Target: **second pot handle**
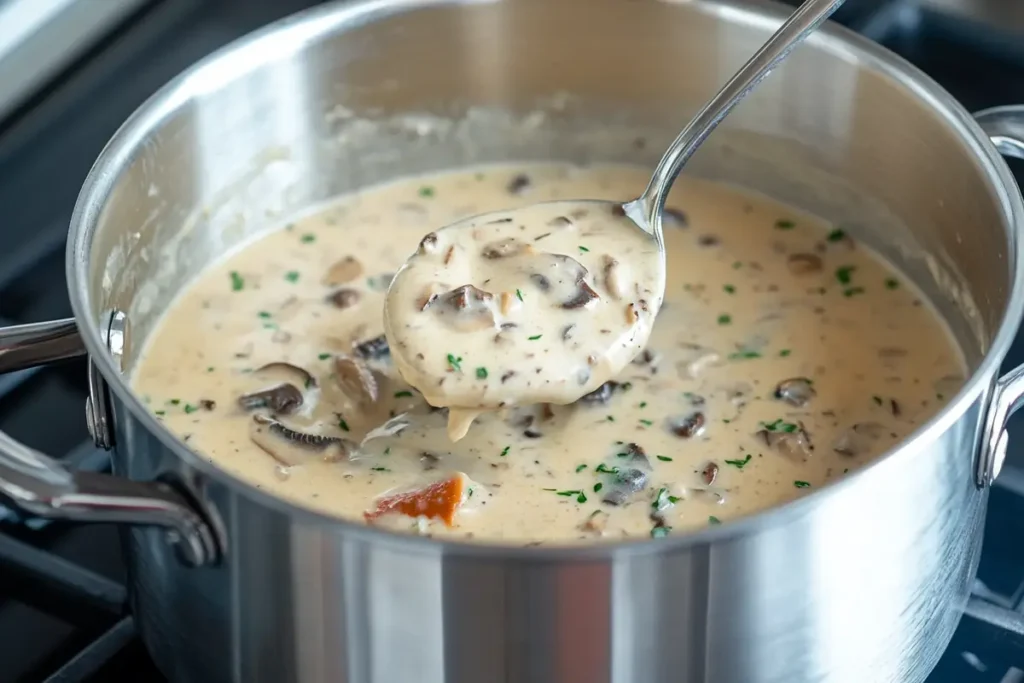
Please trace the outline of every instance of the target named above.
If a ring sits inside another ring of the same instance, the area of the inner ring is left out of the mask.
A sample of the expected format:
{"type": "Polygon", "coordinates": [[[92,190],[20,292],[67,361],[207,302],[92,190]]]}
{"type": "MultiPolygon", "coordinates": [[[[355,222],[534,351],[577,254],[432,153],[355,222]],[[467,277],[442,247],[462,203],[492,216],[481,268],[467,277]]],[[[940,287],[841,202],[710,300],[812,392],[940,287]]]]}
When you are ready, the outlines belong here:
{"type": "MultiPolygon", "coordinates": [[[[984,423],[979,453],[976,463],[975,482],[979,488],[989,486],[999,474],[1005,459],[1008,442],[1007,424],[1010,417],[1024,405],[1024,364],[1001,376],[995,383],[984,423]]],[[[1024,105],[1010,105],[987,109],[976,113],[973,117],[999,152],[1005,156],[1024,160],[1024,105]]]]}
{"type": "MultiPolygon", "coordinates": [[[[0,431],[0,497],[27,515],[78,522],[118,523],[159,527],[166,530],[177,547],[182,560],[193,567],[215,563],[220,555],[212,529],[185,497],[169,486],[158,482],[138,482],[111,475],[88,472],[73,472],[54,459],[26,446],[0,431]]],[[[0,328],[0,374],[86,354],[73,318],[60,321],[0,328]]]]}

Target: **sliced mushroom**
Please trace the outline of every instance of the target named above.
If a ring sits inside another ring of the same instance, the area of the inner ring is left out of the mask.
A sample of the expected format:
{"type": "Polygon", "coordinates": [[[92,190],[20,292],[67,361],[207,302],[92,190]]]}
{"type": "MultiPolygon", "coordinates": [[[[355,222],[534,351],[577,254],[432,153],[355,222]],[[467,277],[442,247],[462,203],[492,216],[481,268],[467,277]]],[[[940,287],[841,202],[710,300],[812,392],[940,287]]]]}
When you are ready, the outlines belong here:
{"type": "Polygon", "coordinates": [[[606,528],[610,516],[606,511],[600,510],[594,510],[580,526],[582,530],[601,536],[606,528]]]}
{"type": "Polygon", "coordinates": [[[790,254],[787,259],[787,265],[791,273],[798,275],[804,275],[814,273],[821,272],[823,268],[823,261],[817,254],[801,252],[799,253],[790,254]]]}
{"type": "Polygon", "coordinates": [[[609,255],[603,255],[603,270],[604,284],[605,288],[614,299],[618,300],[624,298],[628,292],[627,276],[624,274],[625,268],[618,260],[609,255]]]}
{"type": "Polygon", "coordinates": [[[578,289],[570,298],[562,303],[561,307],[565,309],[577,309],[587,307],[590,303],[599,299],[599,295],[584,281],[577,282],[578,289]]]}
{"type": "Polygon", "coordinates": [[[616,471],[602,500],[609,505],[617,506],[625,504],[633,495],[642,490],[647,486],[651,469],[651,464],[643,448],[635,443],[631,443],[626,446],[625,461],[619,459],[616,464],[616,471]]]}
{"type": "Polygon", "coordinates": [[[550,280],[545,276],[539,273],[532,273],[529,277],[530,281],[534,283],[540,290],[545,292],[550,290],[551,286],[550,280]]]}
{"type": "Polygon", "coordinates": [[[668,427],[671,432],[677,436],[683,438],[692,438],[698,436],[703,433],[705,427],[706,421],[704,414],[698,411],[690,414],[686,416],[670,418],[668,422],[668,427]]]}
{"type": "Polygon", "coordinates": [[[797,425],[785,423],[785,429],[761,429],[755,435],[769,447],[786,457],[800,461],[806,461],[812,456],[814,448],[809,435],[801,424],[797,425]]]}
{"type": "Polygon", "coordinates": [[[461,330],[467,331],[478,330],[496,327],[498,322],[491,303],[494,297],[491,293],[479,289],[472,285],[467,284],[456,288],[440,296],[430,309],[442,316],[453,326],[461,330]]]}
{"type": "Polygon", "coordinates": [[[418,247],[418,252],[421,254],[428,254],[435,253],[438,248],[438,237],[436,233],[430,232],[425,235],[421,240],[418,247]]]}
{"type": "Polygon", "coordinates": [[[348,283],[360,277],[364,272],[363,267],[359,261],[351,256],[347,256],[332,264],[322,279],[322,284],[333,287],[348,283]]]}
{"type": "Polygon", "coordinates": [[[577,402],[581,403],[594,405],[607,403],[619,386],[619,382],[609,381],[603,384],[593,391],[581,397],[577,402]]]}
{"type": "Polygon", "coordinates": [[[306,433],[293,429],[266,415],[255,414],[250,427],[250,437],[254,443],[283,465],[288,466],[298,465],[308,461],[310,455],[318,455],[326,461],[333,462],[349,456],[355,451],[355,445],[347,440],[337,437],[306,433]]]}
{"type": "Polygon", "coordinates": [[[875,422],[864,422],[855,424],[840,434],[833,443],[833,450],[839,454],[852,457],[866,454],[872,451],[877,441],[885,435],[885,428],[882,424],[875,422]]]}
{"type": "Polygon", "coordinates": [[[816,392],[813,387],[810,379],[802,377],[796,377],[781,381],[777,386],[774,392],[775,398],[795,407],[804,407],[810,400],[816,396],[816,392]]]}
{"type": "Polygon", "coordinates": [[[390,349],[386,337],[382,334],[378,336],[356,344],[353,347],[354,353],[361,358],[365,360],[375,360],[383,358],[390,355],[390,349]]]}
{"type": "Polygon", "coordinates": [[[239,406],[245,411],[267,409],[279,414],[292,414],[304,403],[303,392],[291,384],[283,383],[272,387],[240,396],[237,401],[239,406]]]}
{"type": "Polygon", "coordinates": [[[712,461],[707,463],[701,472],[702,480],[706,486],[710,486],[714,484],[719,473],[719,468],[718,464],[712,461]]]}
{"type": "Polygon", "coordinates": [[[287,362],[279,361],[266,364],[256,369],[253,374],[261,376],[280,377],[286,380],[290,380],[306,388],[312,388],[317,386],[316,379],[310,372],[299,366],[287,362]]]}
{"type": "Polygon", "coordinates": [[[531,246],[514,238],[507,238],[499,241],[492,242],[484,246],[481,251],[481,255],[484,259],[493,260],[502,259],[533,251],[531,246]]]}
{"type": "Polygon", "coordinates": [[[342,309],[347,309],[357,304],[361,300],[361,295],[358,290],[350,288],[342,288],[333,292],[326,297],[327,301],[337,308],[342,309]]]}
{"type": "Polygon", "coordinates": [[[376,402],[379,395],[378,384],[371,370],[360,360],[347,356],[339,356],[334,359],[337,382],[347,396],[364,405],[376,402]]]}
{"type": "Polygon", "coordinates": [[[680,209],[666,207],[663,212],[663,224],[670,227],[679,228],[685,228],[689,226],[687,215],[680,209]]]}

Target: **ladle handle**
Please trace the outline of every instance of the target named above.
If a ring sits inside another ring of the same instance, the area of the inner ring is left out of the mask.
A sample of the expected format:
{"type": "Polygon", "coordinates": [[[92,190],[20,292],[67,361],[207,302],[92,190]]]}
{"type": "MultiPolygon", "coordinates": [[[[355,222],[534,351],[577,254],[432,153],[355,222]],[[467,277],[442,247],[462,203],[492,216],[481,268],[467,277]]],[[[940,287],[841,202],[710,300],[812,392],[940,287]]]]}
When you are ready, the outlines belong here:
{"type": "Polygon", "coordinates": [[[776,66],[788,56],[789,52],[815,30],[843,4],[844,0],[805,0],[783,24],[686,126],[670,146],[659,162],[648,186],[638,201],[642,206],[642,214],[648,226],[655,230],[660,239],[660,217],[668,191],[684,165],[707,137],[739,102],[776,66]]]}

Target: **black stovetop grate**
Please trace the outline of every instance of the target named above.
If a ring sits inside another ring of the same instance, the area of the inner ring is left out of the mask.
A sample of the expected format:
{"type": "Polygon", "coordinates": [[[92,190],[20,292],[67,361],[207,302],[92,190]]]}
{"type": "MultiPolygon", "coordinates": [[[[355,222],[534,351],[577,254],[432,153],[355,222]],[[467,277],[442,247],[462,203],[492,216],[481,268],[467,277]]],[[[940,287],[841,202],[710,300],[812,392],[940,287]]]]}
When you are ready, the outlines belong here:
{"type": "MultiPolygon", "coordinates": [[[[265,22],[316,2],[312,0],[157,0],[92,53],[13,121],[0,121],[0,204],[6,213],[0,223],[0,325],[69,316],[63,274],[63,253],[67,222],[77,188],[94,157],[119,124],[153,90],[197,58],[265,22]]],[[[0,641],[4,644],[0,681],[104,681],[162,681],[138,640],[128,607],[118,531],[106,526],[80,527],[23,519],[0,508],[0,641]]],[[[929,683],[1024,683],[1024,447],[1012,439],[1008,465],[991,493],[983,556],[975,591],[952,643],[929,683]]],[[[942,83],[971,109],[1024,100],[1024,52],[1005,34],[940,15],[910,0],[855,0],[842,7],[836,19],[906,56],[942,83]]],[[[109,470],[109,456],[93,446],[84,426],[85,361],[74,361],[0,377],[0,428],[80,470],[109,470]]],[[[1012,365],[1024,360],[1024,342],[1011,351],[1012,365]]]]}

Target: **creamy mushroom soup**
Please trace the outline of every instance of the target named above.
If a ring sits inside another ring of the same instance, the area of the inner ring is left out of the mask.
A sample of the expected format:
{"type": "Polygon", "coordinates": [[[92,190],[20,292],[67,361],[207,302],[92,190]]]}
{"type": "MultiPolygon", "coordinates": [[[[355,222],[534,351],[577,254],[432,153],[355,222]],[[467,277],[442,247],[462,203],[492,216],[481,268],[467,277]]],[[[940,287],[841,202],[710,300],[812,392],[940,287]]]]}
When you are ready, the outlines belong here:
{"type": "MultiPolygon", "coordinates": [[[[395,371],[383,331],[383,301],[392,276],[431,230],[474,214],[577,196],[620,200],[639,194],[648,179],[644,168],[536,166],[488,167],[400,181],[356,193],[258,240],[203,273],[175,302],[153,334],[133,376],[134,387],[166,426],[214,464],[279,497],[337,516],[410,532],[522,544],[670,535],[749,514],[809,493],[880,455],[936,412],[963,382],[964,364],[944,325],[915,288],[849,235],[792,209],[727,187],[682,177],[665,211],[667,282],[665,299],[646,348],[614,378],[571,405],[523,405],[483,414],[458,443],[446,435],[446,410],[432,408],[395,371]]],[[[527,360],[507,369],[500,354],[433,348],[455,377],[484,382],[504,371],[536,372],[527,360]]],[[[606,291],[601,268],[590,269],[584,280],[595,292],[606,291]]],[[[523,296],[536,295],[524,273],[523,296]]]]}
{"type": "Polygon", "coordinates": [[[432,406],[449,408],[449,436],[454,442],[464,436],[474,418],[483,410],[538,403],[570,404],[617,376],[645,347],[662,298],[665,279],[665,254],[654,237],[637,228],[618,203],[578,201],[541,202],[518,210],[484,214],[426,235],[408,262],[397,273],[385,300],[384,325],[392,361],[399,372],[432,406]]]}

